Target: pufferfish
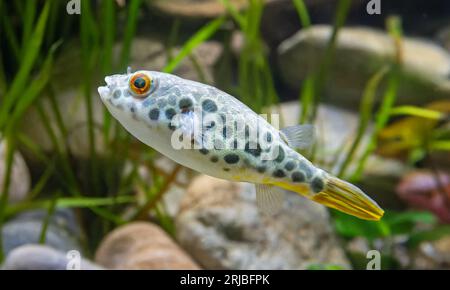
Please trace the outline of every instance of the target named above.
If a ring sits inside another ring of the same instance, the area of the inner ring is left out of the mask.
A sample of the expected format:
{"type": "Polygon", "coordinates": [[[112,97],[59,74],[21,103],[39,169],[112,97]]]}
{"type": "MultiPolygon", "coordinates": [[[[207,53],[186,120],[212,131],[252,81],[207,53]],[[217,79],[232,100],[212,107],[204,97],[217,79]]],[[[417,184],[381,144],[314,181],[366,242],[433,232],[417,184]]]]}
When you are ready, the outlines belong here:
{"type": "Polygon", "coordinates": [[[377,203],[355,186],[332,175],[317,167],[296,151],[297,148],[306,147],[311,144],[314,136],[314,127],[310,125],[292,126],[279,130],[263,116],[259,115],[234,97],[214,87],[161,72],[140,70],[133,73],[128,69],[127,73],[109,76],[105,78],[106,85],[98,88],[101,99],[111,114],[121,123],[124,128],[142,142],[181,165],[211,176],[232,181],[246,182],[255,184],[257,206],[265,213],[274,214],[283,207],[283,189],[295,192],[324,205],[366,220],[379,220],[384,213],[377,203]]]}

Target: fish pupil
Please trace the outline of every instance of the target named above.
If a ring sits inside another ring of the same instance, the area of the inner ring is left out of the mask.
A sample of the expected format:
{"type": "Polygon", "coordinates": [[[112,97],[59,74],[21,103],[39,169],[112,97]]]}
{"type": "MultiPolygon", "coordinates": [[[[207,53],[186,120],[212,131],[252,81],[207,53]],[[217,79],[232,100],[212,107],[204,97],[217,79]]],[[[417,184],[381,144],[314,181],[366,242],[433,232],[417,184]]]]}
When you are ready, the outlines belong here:
{"type": "Polygon", "coordinates": [[[146,80],[145,80],[141,77],[137,78],[134,82],[134,85],[135,87],[140,89],[144,88],[146,84],[146,80]]]}

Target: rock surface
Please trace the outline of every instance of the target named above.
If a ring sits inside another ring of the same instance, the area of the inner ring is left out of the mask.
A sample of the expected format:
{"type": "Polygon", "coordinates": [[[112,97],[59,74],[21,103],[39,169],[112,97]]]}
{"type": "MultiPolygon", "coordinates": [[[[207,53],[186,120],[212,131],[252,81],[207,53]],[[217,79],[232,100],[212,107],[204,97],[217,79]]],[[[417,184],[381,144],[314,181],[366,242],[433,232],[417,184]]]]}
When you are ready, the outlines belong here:
{"type": "MultiPolygon", "coordinates": [[[[8,201],[11,203],[15,203],[24,200],[29,192],[30,188],[30,174],[27,166],[20,152],[16,151],[14,155],[12,166],[12,170],[11,174],[10,185],[8,192],[8,201]]],[[[2,190],[5,176],[6,172],[5,164],[6,152],[7,149],[5,141],[0,140],[0,191],[2,190]]],[[[2,195],[1,191],[0,196],[2,195]]]]}
{"type": "MultiPolygon", "coordinates": [[[[3,251],[7,254],[13,250],[13,249],[26,244],[37,244],[39,241],[43,220],[47,217],[47,212],[42,210],[36,210],[34,211],[26,212],[17,216],[3,225],[2,229],[3,239],[3,251]]],[[[79,241],[81,233],[74,216],[73,212],[68,210],[57,210],[51,218],[46,233],[46,239],[45,244],[61,251],[66,252],[72,250],[76,250],[80,251],[81,247],[79,241]]]]}
{"type": "Polygon", "coordinates": [[[412,267],[415,269],[441,269],[450,270],[450,236],[441,238],[435,241],[427,242],[423,242],[419,247],[417,254],[413,256],[412,261],[412,267]]]}
{"type": "Polygon", "coordinates": [[[199,268],[195,262],[160,228],[153,224],[145,222],[134,222],[118,228],[107,235],[100,245],[97,251],[95,261],[100,264],[108,268],[115,269],[179,269],[194,270],[199,268]]]}
{"type": "Polygon", "coordinates": [[[328,212],[320,205],[311,202],[295,194],[287,193],[283,210],[274,217],[266,217],[259,214],[255,202],[254,187],[248,184],[234,183],[202,175],[196,178],[190,186],[182,202],[181,209],[176,219],[176,231],[177,239],[184,248],[206,269],[304,269],[313,264],[336,264],[349,268],[349,264],[330,225],[328,212]]]}
{"type": "Polygon", "coordinates": [[[71,252],[65,253],[43,245],[30,245],[32,244],[19,247],[13,250],[7,257],[2,267],[5,270],[70,270],[101,270],[103,268],[79,256],[79,253],[71,252]]]}
{"type": "MultiPolygon", "coordinates": [[[[223,4],[216,0],[158,0],[154,1],[149,1],[151,5],[163,12],[173,17],[196,18],[212,18],[220,16],[226,14],[227,11],[223,4]]],[[[247,5],[247,0],[230,0],[229,2],[238,10],[244,9],[247,5]]],[[[265,0],[266,2],[270,2],[272,0],[265,0]]]]}
{"type": "MultiPolygon", "coordinates": [[[[362,27],[347,27],[340,30],[337,41],[334,62],[330,69],[329,79],[325,87],[325,92],[328,97],[327,101],[356,109],[365,86],[370,77],[394,60],[395,46],[393,41],[388,34],[380,31],[362,27]]],[[[440,98],[447,98],[450,94],[450,82],[448,78],[450,74],[450,56],[444,49],[428,42],[405,37],[402,43],[402,53],[403,59],[402,80],[400,85],[398,103],[419,104],[427,103],[440,98]]],[[[320,65],[332,30],[331,26],[323,25],[317,25],[305,30],[300,31],[290,38],[281,43],[278,49],[280,72],[285,81],[294,88],[298,89],[302,80],[320,65]]]]}

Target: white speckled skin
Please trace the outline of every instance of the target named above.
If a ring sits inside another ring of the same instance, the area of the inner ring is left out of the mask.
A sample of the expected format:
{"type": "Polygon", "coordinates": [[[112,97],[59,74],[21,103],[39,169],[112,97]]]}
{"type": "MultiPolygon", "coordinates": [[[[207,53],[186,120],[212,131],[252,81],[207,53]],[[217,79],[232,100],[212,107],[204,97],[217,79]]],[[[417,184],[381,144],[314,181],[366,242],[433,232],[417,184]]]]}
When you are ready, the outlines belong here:
{"type": "Polygon", "coordinates": [[[285,143],[280,136],[280,132],[264,119],[232,96],[213,87],[160,72],[148,71],[138,71],[144,73],[152,79],[152,86],[148,95],[140,98],[134,95],[129,86],[129,81],[132,74],[114,75],[105,78],[107,85],[98,89],[101,99],[115,118],[132,134],[141,141],[180,164],[206,174],[220,178],[237,181],[271,184],[303,184],[309,189],[313,183],[318,186],[317,192],[323,188],[326,172],[314,167],[311,163],[285,143]],[[197,117],[203,125],[200,138],[194,137],[197,149],[175,149],[172,145],[173,132],[192,132],[188,123],[197,117]],[[202,138],[215,141],[216,148],[207,147],[208,150],[200,150],[202,138]],[[227,134],[223,135],[222,116],[225,116],[227,134]],[[257,136],[253,140],[261,146],[248,142],[249,136],[257,136]],[[270,160],[263,160],[263,154],[274,157],[270,160]],[[173,120],[180,120],[179,125],[173,120]],[[215,126],[210,124],[213,119],[215,126]],[[267,137],[270,133],[270,143],[267,137]]]}

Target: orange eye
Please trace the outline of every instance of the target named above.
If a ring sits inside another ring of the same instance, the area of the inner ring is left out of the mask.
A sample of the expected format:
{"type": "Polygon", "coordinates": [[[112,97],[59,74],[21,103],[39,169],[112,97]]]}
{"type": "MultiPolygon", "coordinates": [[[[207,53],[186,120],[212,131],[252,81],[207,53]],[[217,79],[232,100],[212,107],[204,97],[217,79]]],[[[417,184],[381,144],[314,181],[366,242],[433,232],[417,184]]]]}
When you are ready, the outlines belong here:
{"type": "Polygon", "coordinates": [[[143,73],[136,73],[130,78],[129,82],[129,86],[131,90],[136,97],[143,97],[147,95],[150,90],[152,84],[152,80],[151,79],[147,74],[143,73]]]}

